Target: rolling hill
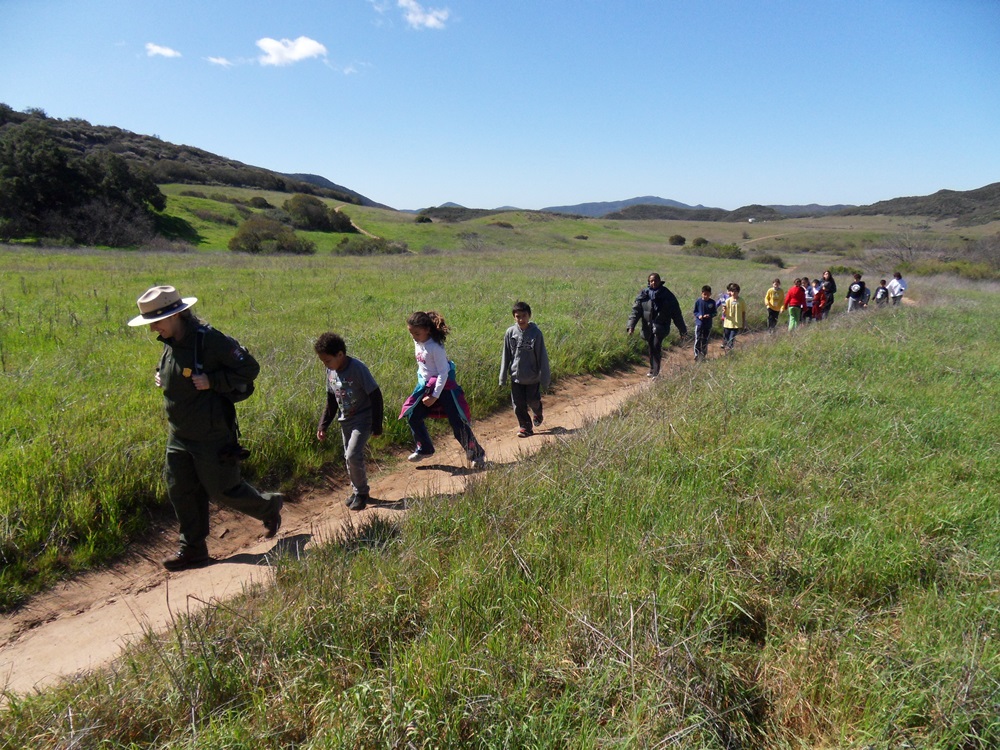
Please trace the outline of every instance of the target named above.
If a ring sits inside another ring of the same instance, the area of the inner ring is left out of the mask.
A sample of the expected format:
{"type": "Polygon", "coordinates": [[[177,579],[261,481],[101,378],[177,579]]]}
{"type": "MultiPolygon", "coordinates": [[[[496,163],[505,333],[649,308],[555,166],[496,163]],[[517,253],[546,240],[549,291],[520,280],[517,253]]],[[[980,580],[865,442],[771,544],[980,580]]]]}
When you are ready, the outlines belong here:
{"type": "MultiPolygon", "coordinates": [[[[319,175],[282,173],[232,160],[195,147],[170,143],[154,135],[141,135],[117,127],[96,125],[79,118],[64,119],[50,118],[41,109],[18,112],[0,102],[0,138],[8,128],[33,120],[43,122],[65,149],[82,154],[101,149],[112,152],[145,168],[158,184],[226,185],[284,192],[302,192],[358,205],[385,208],[389,207],[319,175]]],[[[700,205],[694,206],[655,196],[642,196],[619,201],[593,202],[543,208],[541,212],[625,220],[651,219],[712,221],[777,220],[782,218],[825,215],[867,215],[922,216],[952,220],[961,225],[981,224],[1000,219],[1000,182],[967,191],[941,190],[929,196],[903,197],[860,206],[788,205],[748,205],[732,211],[700,205]]],[[[451,221],[516,209],[475,209],[446,204],[419,212],[434,218],[451,221]]]]}

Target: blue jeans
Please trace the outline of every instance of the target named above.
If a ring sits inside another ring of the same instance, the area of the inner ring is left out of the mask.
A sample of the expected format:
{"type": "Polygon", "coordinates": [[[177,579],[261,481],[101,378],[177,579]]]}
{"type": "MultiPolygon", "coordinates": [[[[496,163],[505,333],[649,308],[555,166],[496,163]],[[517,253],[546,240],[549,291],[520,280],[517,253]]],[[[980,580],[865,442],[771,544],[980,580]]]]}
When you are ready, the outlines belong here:
{"type": "MultiPolygon", "coordinates": [[[[455,438],[465,451],[470,461],[484,456],[484,451],[477,441],[470,426],[466,420],[454,398],[445,390],[438,401],[444,409],[455,438]]],[[[408,425],[416,443],[416,452],[425,455],[431,455],[436,451],[426,426],[425,421],[430,409],[419,400],[414,406],[407,418],[408,425]]]]}
{"type": "Polygon", "coordinates": [[[723,348],[728,351],[732,350],[734,346],[735,340],[739,331],[737,328],[724,328],[723,333],[723,348]]]}

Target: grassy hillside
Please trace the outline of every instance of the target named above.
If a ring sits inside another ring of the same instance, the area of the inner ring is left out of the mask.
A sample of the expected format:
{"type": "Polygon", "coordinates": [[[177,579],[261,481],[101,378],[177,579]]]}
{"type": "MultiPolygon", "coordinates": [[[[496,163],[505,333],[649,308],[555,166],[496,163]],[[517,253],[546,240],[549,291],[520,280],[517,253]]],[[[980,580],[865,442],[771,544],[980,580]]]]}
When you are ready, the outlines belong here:
{"type": "Polygon", "coordinates": [[[154,135],[138,134],[118,127],[95,125],[81,118],[60,119],[47,117],[40,109],[17,112],[7,105],[0,103],[0,133],[28,122],[37,122],[45,125],[63,149],[81,155],[102,151],[118,154],[131,165],[137,165],[150,174],[157,183],[182,182],[190,186],[243,186],[283,192],[287,195],[295,191],[319,195],[351,203],[377,205],[366,197],[341,186],[317,187],[314,176],[306,176],[302,179],[246,164],[191,146],[167,142],[154,135]]]}
{"type": "MultiPolygon", "coordinates": [[[[338,206],[368,232],[390,240],[405,242],[414,254],[467,249],[532,248],[545,252],[598,246],[610,252],[629,247],[653,247],[676,255],[684,249],[668,246],[667,238],[678,233],[689,241],[701,236],[714,243],[741,245],[747,249],[794,255],[805,251],[859,257],[868,249],[905,237],[909,244],[963,251],[966,244],[1000,233],[1000,222],[967,228],[958,233],[946,221],[882,216],[815,217],[749,224],[745,221],[643,220],[621,221],[566,216],[527,211],[463,212],[460,220],[436,220],[419,224],[413,214],[376,207],[351,205],[325,198],[327,205],[338,206]]],[[[174,238],[202,250],[225,249],[242,215],[231,200],[263,199],[278,208],[290,197],[286,193],[245,188],[221,187],[193,188],[189,185],[172,184],[160,186],[167,199],[166,224],[173,228],[174,238]],[[204,198],[189,197],[192,191],[203,193],[204,198]]],[[[343,234],[301,233],[317,243],[319,253],[332,252],[343,234]]]]}
{"type": "Polygon", "coordinates": [[[425,498],[398,528],[377,521],[298,561],[279,560],[272,588],[213,609],[130,652],[117,667],[37,697],[15,698],[1,720],[9,746],[102,748],[663,747],[705,748],[894,747],[989,748],[1000,745],[1000,580],[1000,518],[996,511],[1000,418],[991,406],[1000,394],[1000,328],[985,325],[1000,288],[921,279],[918,305],[850,316],[781,336],[659,383],[618,418],[600,423],[530,459],[490,473],[462,498],[425,498]]]}

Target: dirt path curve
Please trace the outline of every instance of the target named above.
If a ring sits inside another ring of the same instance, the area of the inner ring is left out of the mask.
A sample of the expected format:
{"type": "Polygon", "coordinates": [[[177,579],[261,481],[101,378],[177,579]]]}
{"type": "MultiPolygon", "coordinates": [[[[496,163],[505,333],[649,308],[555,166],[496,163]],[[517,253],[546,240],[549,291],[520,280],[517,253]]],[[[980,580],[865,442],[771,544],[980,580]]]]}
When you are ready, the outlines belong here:
{"type": "MultiPolygon", "coordinates": [[[[268,559],[277,554],[299,554],[309,546],[336,537],[351,514],[344,505],[345,487],[332,487],[330,492],[304,495],[287,504],[278,539],[260,540],[260,527],[250,519],[221,509],[213,513],[209,549],[216,561],[207,567],[170,574],[163,570],[158,561],[174,550],[175,528],[164,529],[160,542],[135,552],[115,566],[72,579],[39,596],[14,613],[0,617],[0,689],[22,694],[107,663],[147,630],[162,631],[174,618],[236,595],[255,584],[266,584],[272,579],[268,559]]],[[[643,366],[605,376],[586,376],[560,380],[545,398],[545,423],[528,439],[517,439],[513,413],[505,410],[473,425],[492,465],[511,463],[552,441],[565,439],[580,427],[614,413],[624,401],[650,385],[643,366]]],[[[379,513],[398,518],[416,496],[461,493],[472,471],[449,435],[440,440],[436,461],[412,465],[395,456],[383,467],[376,456],[371,477],[373,502],[361,515],[379,513]]],[[[662,377],[693,364],[689,346],[664,350],[662,377]]],[[[719,354],[719,345],[713,340],[710,357],[719,354]]]]}

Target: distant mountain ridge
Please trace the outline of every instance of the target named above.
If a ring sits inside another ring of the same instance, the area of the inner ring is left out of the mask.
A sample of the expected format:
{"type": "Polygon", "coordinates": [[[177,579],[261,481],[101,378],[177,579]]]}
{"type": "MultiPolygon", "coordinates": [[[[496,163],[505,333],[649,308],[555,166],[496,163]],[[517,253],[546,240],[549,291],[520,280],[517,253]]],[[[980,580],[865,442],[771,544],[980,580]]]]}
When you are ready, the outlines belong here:
{"type": "Polygon", "coordinates": [[[547,207],[540,210],[544,212],[557,213],[591,217],[601,217],[637,205],[665,206],[682,209],[706,209],[703,205],[692,206],[675,200],[661,198],[656,196],[643,196],[624,200],[605,202],[591,202],[572,205],[547,207]]]}
{"type": "Polygon", "coordinates": [[[940,190],[928,196],[904,197],[887,200],[864,206],[855,207],[842,211],[842,215],[870,215],[925,216],[940,219],[954,219],[956,224],[963,225],[983,224],[1000,219],[1000,181],[979,188],[967,191],[940,190]]]}

